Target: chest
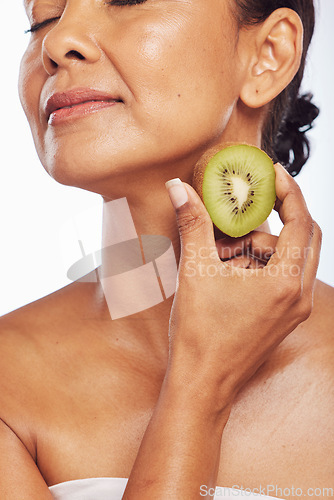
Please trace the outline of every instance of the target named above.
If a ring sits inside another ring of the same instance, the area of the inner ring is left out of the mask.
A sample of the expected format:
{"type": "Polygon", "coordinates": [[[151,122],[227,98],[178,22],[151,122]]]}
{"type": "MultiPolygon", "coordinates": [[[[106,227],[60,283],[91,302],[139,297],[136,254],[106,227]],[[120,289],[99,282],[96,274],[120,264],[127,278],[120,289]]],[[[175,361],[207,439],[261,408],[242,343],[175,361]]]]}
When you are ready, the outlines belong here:
{"type": "MultiPolygon", "coordinates": [[[[92,371],[87,379],[87,369],[65,386],[61,380],[55,381],[53,390],[44,402],[44,410],[35,414],[35,429],[37,440],[37,460],[40,471],[49,485],[73,479],[88,477],[128,477],[130,473],[159,394],[159,379],[150,380],[145,373],[135,370],[125,375],[120,371],[112,371],[101,376],[101,371],[92,371]]],[[[238,485],[248,487],[252,484],[284,480],[287,468],[296,475],[296,464],[300,464],[304,447],[300,443],[307,438],[308,431],[304,413],[308,404],[307,387],[300,378],[296,379],[290,369],[269,378],[265,370],[259,373],[239,395],[234,405],[222,438],[220,467],[217,484],[228,486],[238,485]]]]}

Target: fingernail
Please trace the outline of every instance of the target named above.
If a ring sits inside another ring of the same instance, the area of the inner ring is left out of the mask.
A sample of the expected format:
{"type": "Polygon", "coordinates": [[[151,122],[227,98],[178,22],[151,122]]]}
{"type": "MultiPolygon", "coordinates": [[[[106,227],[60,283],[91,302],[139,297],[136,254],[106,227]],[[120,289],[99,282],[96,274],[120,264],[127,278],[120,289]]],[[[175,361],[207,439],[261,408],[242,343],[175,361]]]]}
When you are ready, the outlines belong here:
{"type": "Polygon", "coordinates": [[[169,193],[170,198],[173,205],[176,210],[178,208],[185,204],[188,200],[188,195],[186,190],[182,182],[179,178],[175,178],[166,182],[165,185],[169,193]]]}

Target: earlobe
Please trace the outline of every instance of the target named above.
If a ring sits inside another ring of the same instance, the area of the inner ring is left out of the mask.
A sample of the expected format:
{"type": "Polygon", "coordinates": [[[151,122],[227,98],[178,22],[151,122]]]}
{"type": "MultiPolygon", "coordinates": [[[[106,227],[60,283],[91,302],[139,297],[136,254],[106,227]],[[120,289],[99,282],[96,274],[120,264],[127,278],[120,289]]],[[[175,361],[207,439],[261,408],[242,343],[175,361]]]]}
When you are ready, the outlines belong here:
{"type": "Polygon", "coordinates": [[[252,33],[254,37],[253,54],[244,83],[241,90],[240,97],[243,102],[249,107],[256,108],[262,107],[272,101],[292,80],[296,74],[300,65],[303,48],[303,28],[301,20],[297,13],[290,9],[282,8],[275,11],[252,33]]]}

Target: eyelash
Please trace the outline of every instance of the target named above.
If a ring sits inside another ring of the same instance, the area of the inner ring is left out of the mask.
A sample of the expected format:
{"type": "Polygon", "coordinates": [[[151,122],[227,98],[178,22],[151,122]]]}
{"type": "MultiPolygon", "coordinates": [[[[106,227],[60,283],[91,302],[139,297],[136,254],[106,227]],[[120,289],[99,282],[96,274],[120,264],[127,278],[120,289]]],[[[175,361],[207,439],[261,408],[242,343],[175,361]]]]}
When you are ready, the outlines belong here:
{"type": "Polygon", "coordinates": [[[108,3],[106,4],[113,6],[124,6],[129,5],[127,6],[139,4],[146,2],[148,0],[109,0],[105,2],[108,3]]]}
{"type": "Polygon", "coordinates": [[[59,19],[59,17],[55,17],[53,18],[47,19],[39,23],[37,23],[31,26],[31,28],[24,31],[24,33],[32,33],[46,26],[54,21],[59,19]]]}
{"type": "MultiPolygon", "coordinates": [[[[106,0],[106,4],[113,6],[129,6],[138,4],[142,4],[148,0],[106,0]]],[[[35,32],[53,22],[54,21],[59,19],[59,17],[55,17],[53,18],[47,19],[39,23],[37,23],[33,25],[28,29],[24,31],[25,35],[27,33],[31,33],[35,32]]]]}

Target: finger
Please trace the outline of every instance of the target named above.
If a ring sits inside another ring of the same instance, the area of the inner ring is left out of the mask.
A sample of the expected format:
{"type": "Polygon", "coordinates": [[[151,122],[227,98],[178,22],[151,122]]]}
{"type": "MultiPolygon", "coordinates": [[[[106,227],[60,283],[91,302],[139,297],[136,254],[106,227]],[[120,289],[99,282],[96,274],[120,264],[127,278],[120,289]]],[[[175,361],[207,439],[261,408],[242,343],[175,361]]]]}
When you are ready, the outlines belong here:
{"type": "Polygon", "coordinates": [[[284,226],[279,236],[276,246],[276,252],[268,264],[280,264],[283,266],[298,266],[303,271],[306,261],[307,251],[309,247],[313,233],[313,221],[308,211],[304,198],[298,185],[279,163],[275,165],[276,177],[276,191],[279,202],[275,204],[284,226]]]}
{"type": "Polygon", "coordinates": [[[235,257],[228,261],[226,261],[226,264],[234,268],[253,269],[261,269],[265,267],[266,263],[265,263],[261,260],[252,257],[248,257],[243,255],[235,257]]]}
{"type": "Polygon", "coordinates": [[[276,250],[277,236],[272,235],[261,231],[254,231],[243,237],[239,238],[234,238],[226,237],[216,241],[216,245],[219,257],[224,260],[232,258],[239,255],[244,255],[256,258],[266,263],[276,250]]]}
{"type": "Polygon", "coordinates": [[[237,256],[227,261],[226,264],[231,266],[232,267],[237,268],[241,268],[248,269],[250,266],[251,262],[251,258],[246,256],[240,255],[241,256],[237,256]]]}
{"type": "Polygon", "coordinates": [[[319,263],[321,246],[322,240],[322,233],[320,228],[316,222],[314,222],[314,233],[311,242],[309,250],[307,255],[307,259],[304,272],[304,280],[303,284],[304,286],[304,290],[308,290],[313,291],[315,281],[318,267],[319,263]]]}
{"type": "Polygon", "coordinates": [[[248,269],[260,269],[264,268],[267,264],[268,263],[262,260],[263,259],[252,258],[251,257],[250,262],[248,269]]]}
{"type": "Polygon", "coordinates": [[[188,255],[192,255],[192,260],[199,260],[203,261],[203,253],[205,253],[210,261],[215,260],[221,264],[216,248],[212,221],[203,203],[197,193],[191,186],[177,178],[171,180],[166,183],[166,187],[175,210],[181,245],[181,262],[187,259],[188,255]],[[203,252],[206,248],[208,252],[203,252]],[[187,251],[191,249],[191,252],[187,251]]]}

